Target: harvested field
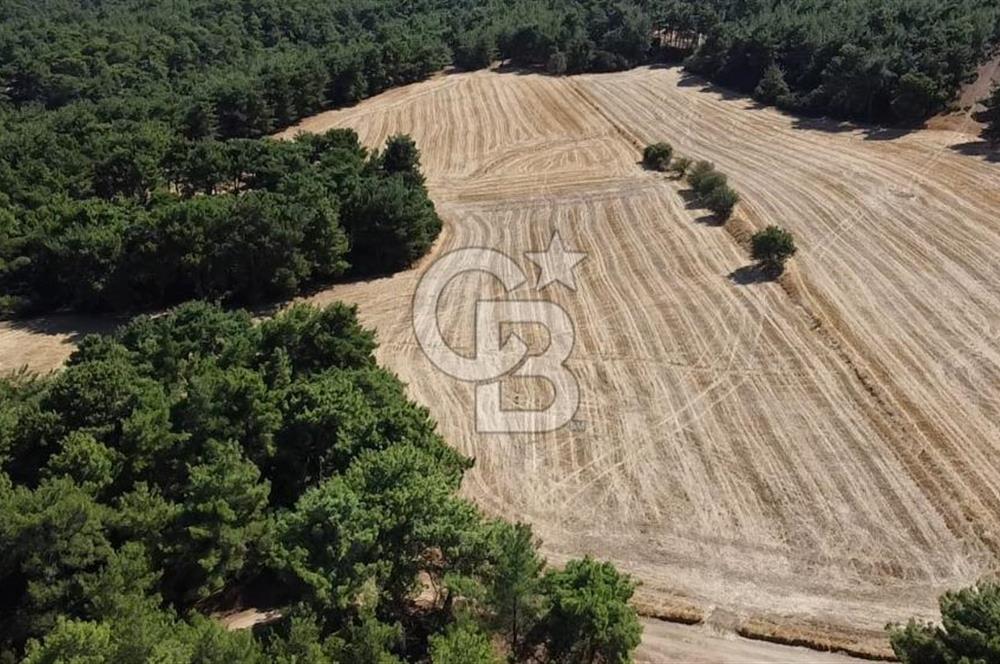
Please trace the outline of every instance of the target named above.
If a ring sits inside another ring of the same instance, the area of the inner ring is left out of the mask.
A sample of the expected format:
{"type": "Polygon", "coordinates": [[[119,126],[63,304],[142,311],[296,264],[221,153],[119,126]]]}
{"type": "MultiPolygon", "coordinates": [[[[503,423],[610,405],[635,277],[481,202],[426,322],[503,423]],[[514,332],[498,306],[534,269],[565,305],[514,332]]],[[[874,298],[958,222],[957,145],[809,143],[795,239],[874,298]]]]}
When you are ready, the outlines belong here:
{"type": "MultiPolygon", "coordinates": [[[[286,134],[350,125],[372,146],[396,132],[411,133],[421,148],[430,191],[448,225],[435,252],[478,245],[506,252],[530,268],[522,253],[543,250],[554,231],[588,259],[577,270],[577,291],[552,284],[540,295],[564,306],[577,327],[570,367],[580,381],[582,404],[573,425],[552,434],[525,437],[477,434],[473,418],[473,387],[436,371],[415,342],[409,305],[422,267],[393,277],[331,289],[314,299],[355,301],[381,341],[380,359],[409,383],[414,398],[430,407],[446,439],[478,460],[463,489],[489,512],[533,522],[552,561],[587,553],[613,560],[643,581],[639,601],[661,615],[724,615],[732,631],[794,634],[791,640],[844,646],[860,654],[885,655],[884,623],[914,615],[933,618],[937,594],[995,570],[1000,535],[1000,169],[970,152],[961,133],[858,130],[833,122],[796,119],[709,88],[673,69],[647,68],[625,73],[562,78],[485,72],[447,75],[306,121],[286,134]],[[683,154],[714,161],[744,198],[734,221],[721,228],[702,211],[688,207],[681,184],[638,167],[640,145],[667,139],[683,154]],[[791,229],[801,250],[781,282],[757,282],[746,269],[745,230],[774,223],[791,229]]],[[[0,366],[52,368],[67,355],[71,329],[30,329],[21,324],[0,327],[0,366]]],[[[496,294],[484,276],[458,278],[446,292],[438,315],[448,340],[458,349],[471,350],[474,302],[496,294]]],[[[504,391],[507,403],[538,403],[545,388],[519,383],[504,391]]],[[[512,297],[540,297],[526,286],[512,297]]]]}

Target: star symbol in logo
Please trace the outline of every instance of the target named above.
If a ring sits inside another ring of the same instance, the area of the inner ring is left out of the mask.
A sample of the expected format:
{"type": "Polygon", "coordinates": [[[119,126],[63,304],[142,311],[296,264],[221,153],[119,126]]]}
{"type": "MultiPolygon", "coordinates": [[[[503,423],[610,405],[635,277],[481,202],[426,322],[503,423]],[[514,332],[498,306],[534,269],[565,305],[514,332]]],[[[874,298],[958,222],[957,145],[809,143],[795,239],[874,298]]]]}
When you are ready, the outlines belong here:
{"type": "Polygon", "coordinates": [[[541,268],[541,272],[536,283],[536,289],[541,290],[545,288],[550,284],[557,281],[572,290],[576,290],[575,277],[572,270],[587,257],[584,252],[568,251],[565,247],[557,230],[553,234],[547,249],[543,252],[526,252],[524,256],[541,268]]]}

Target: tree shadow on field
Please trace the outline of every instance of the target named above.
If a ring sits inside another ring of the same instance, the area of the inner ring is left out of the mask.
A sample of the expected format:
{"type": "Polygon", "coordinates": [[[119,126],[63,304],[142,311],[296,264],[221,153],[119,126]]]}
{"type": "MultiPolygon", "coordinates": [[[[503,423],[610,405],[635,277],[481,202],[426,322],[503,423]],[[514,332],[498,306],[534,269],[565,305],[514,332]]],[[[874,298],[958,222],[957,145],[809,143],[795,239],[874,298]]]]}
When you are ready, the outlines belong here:
{"type": "Polygon", "coordinates": [[[971,156],[980,158],[990,163],[1000,163],[1000,146],[993,144],[988,141],[981,140],[967,142],[951,146],[950,149],[962,155],[971,156]]]}
{"type": "Polygon", "coordinates": [[[726,219],[717,214],[705,211],[702,203],[695,191],[691,189],[680,190],[679,194],[685,202],[685,208],[690,211],[704,211],[704,213],[694,218],[695,223],[702,225],[713,227],[720,227],[725,224],[726,219]]]}
{"type": "Polygon", "coordinates": [[[916,131],[922,127],[868,127],[863,129],[866,141],[887,141],[896,140],[916,131]]]}
{"type": "Polygon", "coordinates": [[[693,189],[684,189],[679,192],[680,197],[684,200],[686,209],[691,210],[701,209],[699,197],[693,189]]]}
{"type": "Polygon", "coordinates": [[[539,74],[552,76],[543,65],[523,65],[514,63],[508,60],[492,67],[493,72],[504,74],[512,74],[520,76],[533,75],[539,75],[539,74]]]}
{"type": "Polygon", "coordinates": [[[921,129],[925,125],[885,126],[861,123],[827,117],[806,116],[794,114],[788,111],[783,111],[793,119],[792,128],[818,131],[833,134],[860,132],[866,141],[889,141],[896,140],[921,129]]]}
{"type": "Polygon", "coordinates": [[[738,268],[729,274],[728,278],[734,283],[741,286],[747,286],[772,281],[776,278],[772,273],[759,264],[755,263],[738,268]]]}
{"type": "Polygon", "coordinates": [[[92,334],[111,334],[130,319],[121,315],[92,315],[55,313],[35,316],[14,317],[3,320],[4,324],[15,330],[45,335],[64,335],[71,344],[78,344],[85,337],[92,334]]]}
{"type": "Polygon", "coordinates": [[[726,101],[737,100],[746,100],[761,106],[749,96],[740,92],[714,83],[697,75],[684,71],[678,84],[679,87],[700,88],[701,93],[714,93],[726,101]]]}
{"type": "Polygon", "coordinates": [[[684,74],[683,69],[683,63],[679,61],[660,61],[650,63],[644,66],[650,70],[665,69],[673,69],[682,70],[682,74],[684,74]]]}

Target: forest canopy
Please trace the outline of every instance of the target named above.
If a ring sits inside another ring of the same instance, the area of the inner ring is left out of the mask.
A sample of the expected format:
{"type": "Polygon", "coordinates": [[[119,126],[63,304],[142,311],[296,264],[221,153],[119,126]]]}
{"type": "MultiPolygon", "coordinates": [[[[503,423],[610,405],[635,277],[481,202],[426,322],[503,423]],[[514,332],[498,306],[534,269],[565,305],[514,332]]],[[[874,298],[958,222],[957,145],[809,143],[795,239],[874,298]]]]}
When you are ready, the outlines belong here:
{"type": "Polygon", "coordinates": [[[339,662],[356,664],[419,661],[497,662],[500,651],[542,662],[625,662],[638,643],[640,627],[629,603],[634,584],[610,566],[586,558],[561,569],[546,569],[529,528],[487,519],[456,493],[469,461],[444,444],[426,410],[407,400],[401,381],[375,364],[373,334],[359,326],[353,309],[338,303],[322,309],[297,304],[265,322],[202,303],[190,303],[157,317],[139,316],[113,336],[87,336],[62,371],[45,377],[17,376],[0,381],[0,661],[57,662],[339,662]],[[282,610],[282,620],[253,634],[228,632],[203,614],[212,607],[251,594],[282,610]],[[462,649],[478,646],[478,660],[462,649]],[[462,659],[444,658],[457,648],[462,659]]]}
{"type": "Polygon", "coordinates": [[[487,66],[498,56],[522,65],[545,64],[555,52],[564,52],[568,71],[621,69],[647,61],[651,46],[649,21],[636,6],[592,0],[585,2],[476,3],[444,0],[400,4],[386,0],[295,0],[291,2],[204,0],[154,4],[123,0],[83,3],[61,0],[3,1],[0,12],[0,315],[65,308],[80,310],[140,310],[198,297],[245,303],[281,298],[335,278],[385,273],[406,267],[429,248],[441,226],[424,187],[416,147],[400,136],[385,151],[405,149],[413,156],[403,172],[364,150],[345,132],[280,145],[266,136],[320,110],[350,104],[388,88],[420,80],[454,60],[469,67],[487,66]]]}
{"type": "Polygon", "coordinates": [[[792,111],[827,114],[855,120],[901,122],[920,120],[944,108],[996,45],[1000,34],[1000,5],[990,0],[716,0],[670,0],[655,9],[659,26],[701,34],[701,46],[684,62],[688,70],[792,111]]]}
{"type": "Polygon", "coordinates": [[[2,0],[0,14],[0,316],[64,308],[80,310],[137,310],[199,296],[239,303],[281,298],[333,279],[390,272],[406,267],[432,244],[440,228],[415,159],[411,175],[392,172],[345,135],[278,146],[266,136],[322,109],[347,105],[391,87],[423,79],[450,63],[465,69],[483,68],[498,59],[559,74],[626,69],[655,59],[657,29],[699,35],[700,45],[686,63],[689,70],[793,111],[879,121],[916,121],[942,108],[996,42],[999,8],[988,0],[845,0],[710,0],[704,1],[522,0],[516,1],[424,0],[403,4],[387,0],[191,1],[149,4],[137,1],[2,0]]]}

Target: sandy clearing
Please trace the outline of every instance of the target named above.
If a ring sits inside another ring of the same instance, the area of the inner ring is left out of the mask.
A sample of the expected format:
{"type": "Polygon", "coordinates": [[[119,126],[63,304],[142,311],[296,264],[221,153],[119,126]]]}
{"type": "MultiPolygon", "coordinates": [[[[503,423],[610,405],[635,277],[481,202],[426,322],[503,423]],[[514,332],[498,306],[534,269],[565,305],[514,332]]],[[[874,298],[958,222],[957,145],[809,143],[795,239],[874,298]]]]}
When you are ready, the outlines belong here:
{"type": "MultiPolygon", "coordinates": [[[[436,252],[472,245],[500,249],[515,257],[545,247],[553,230],[589,257],[577,273],[577,293],[553,285],[541,294],[561,304],[576,321],[576,345],[569,364],[581,382],[583,401],[574,426],[542,437],[481,435],[473,431],[473,388],[435,371],[414,340],[409,305],[421,270],[326,291],[312,299],[360,302],[363,321],[378,328],[381,360],[408,382],[414,397],[431,408],[446,438],[478,461],[463,490],[490,512],[533,522],[554,562],[587,552],[612,559],[644,581],[639,600],[669,608],[673,602],[696,606],[707,615],[732,615],[731,629],[772,621],[800,634],[811,630],[865,652],[886,653],[883,625],[912,615],[933,618],[937,594],[994,570],[1000,523],[1000,396],[1000,225],[1000,174],[995,166],[952,149],[969,137],[955,132],[917,132],[907,136],[849,129],[832,122],[800,120],[710,91],[673,69],[653,68],[618,74],[557,78],[484,72],[444,76],[391,92],[348,109],[320,115],[285,133],[350,125],[372,146],[394,132],[410,132],[422,149],[430,191],[448,225],[436,252]],[[685,154],[715,161],[745,197],[739,215],[757,227],[776,222],[795,232],[802,250],[783,283],[739,283],[728,277],[749,262],[733,235],[685,205],[679,184],[638,169],[636,145],[664,138],[685,154]]],[[[6,324],[0,328],[0,367],[57,367],[71,347],[64,335],[6,324]]],[[[493,293],[484,278],[461,278],[447,292],[438,318],[455,347],[469,348],[474,302],[493,293]]],[[[511,404],[537,400],[539,386],[517,384],[504,395],[511,404]]],[[[537,297],[528,287],[513,297],[537,297]]]]}

